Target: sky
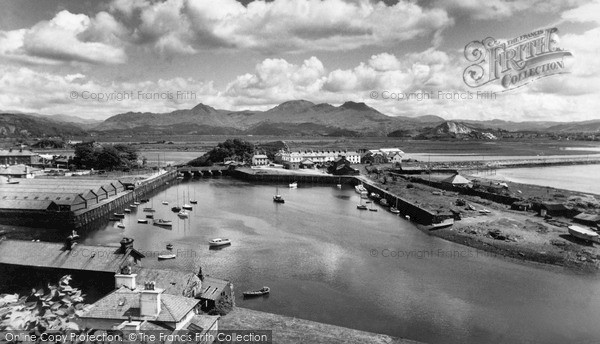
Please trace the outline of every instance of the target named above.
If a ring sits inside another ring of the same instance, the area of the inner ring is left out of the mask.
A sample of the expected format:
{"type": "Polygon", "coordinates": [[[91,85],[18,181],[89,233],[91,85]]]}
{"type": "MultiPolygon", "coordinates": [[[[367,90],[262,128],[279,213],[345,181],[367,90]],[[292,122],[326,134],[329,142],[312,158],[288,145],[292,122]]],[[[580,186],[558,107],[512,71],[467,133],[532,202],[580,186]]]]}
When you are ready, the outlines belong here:
{"type": "Polygon", "coordinates": [[[162,113],[191,108],[201,103],[220,109],[235,110],[266,110],[286,101],[303,99],[316,103],[342,104],[347,101],[363,102],[388,116],[409,116],[436,115],[449,119],[532,121],[578,121],[600,119],[600,0],[491,0],[487,1],[467,0],[376,1],[372,0],[275,0],[271,1],[199,0],[108,0],[104,1],[76,0],[0,0],[0,111],[70,115],[99,120],[128,111],[162,113]],[[497,81],[475,88],[467,86],[462,76],[472,63],[464,55],[467,44],[490,37],[502,42],[546,28],[559,29],[552,37],[555,46],[572,54],[564,58],[563,73],[532,80],[520,87],[506,89],[497,81]]]}

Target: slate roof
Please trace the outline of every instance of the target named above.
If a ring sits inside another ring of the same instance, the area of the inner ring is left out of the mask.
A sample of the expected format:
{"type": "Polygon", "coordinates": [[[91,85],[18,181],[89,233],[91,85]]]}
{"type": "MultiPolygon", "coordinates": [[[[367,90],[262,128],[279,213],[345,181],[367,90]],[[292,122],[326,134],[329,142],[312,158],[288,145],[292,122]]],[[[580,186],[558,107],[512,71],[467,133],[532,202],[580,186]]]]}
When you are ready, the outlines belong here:
{"type": "Polygon", "coordinates": [[[203,299],[206,299],[214,301],[220,298],[220,295],[228,284],[229,282],[225,280],[218,279],[210,277],[205,277],[202,283],[202,288],[199,296],[203,299]]]}
{"type": "Polygon", "coordinates": [[[132,249],[123,253],[119,247],[111,246],[90,246],[77,244],[70,250],[66,250],[64,243],[36,242],[17,240],[2,240],[0,243],[0,264],[37,267],[44,268],[55,268],[60,269],[105,272],[118,272],[123,264],[127,262],[132,253],[134,257],[139,253],[132,249]]]}
{"type": "Polygon", "coordinates": [[[160,322],[180,322],[200,301],[196,299],[162,293],[160,296],[161,308],[159,314],[153,317],[146,317],[142,318],[140,314],[140,294],[142,289],[131,290],[125,287],[121,287],[94,303],[80,318],[126,320],[130,317],[135,320],[144,319],[160,322]]]}
{"type": "Polygon", "coordinates": [[[145,268],[145,267],[138,270],[137,273],[136,280],[139,285],[145,281],[154,281],[158,288],[164,289],[164,293],[179,296],[193,296],[192,292],[194,287],[198,288],[199,278],[193,273],[189,272],[185,272],[178,270],[145,268]]]}

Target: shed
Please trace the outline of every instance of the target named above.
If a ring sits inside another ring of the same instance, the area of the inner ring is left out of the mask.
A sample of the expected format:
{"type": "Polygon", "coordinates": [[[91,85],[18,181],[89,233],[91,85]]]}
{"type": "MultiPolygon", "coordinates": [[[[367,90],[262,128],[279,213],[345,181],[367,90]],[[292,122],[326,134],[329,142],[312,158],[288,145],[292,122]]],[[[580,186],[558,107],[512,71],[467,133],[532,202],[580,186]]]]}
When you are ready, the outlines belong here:
{"type": "Polygon", "coordinates": [[[456,174],[452,176],[441,181],[441,182],[445,184],[449,184],[455,186],[463,186],[472,185],[471,181],[467,179],[459,174],[456,174]]]}
{"type": "Polygon", "coordinates": [[[600,222],[600,215],[595,214],[581,213],[577,215],[572,219],[576,222],[590,226],[597,226],[600,222]]]}
{"type": "Polygon", "coordinates": [[[571,210],[561,203],[542,203],[540,206],[539,214],[542,216],[550,215],[551,216],[568,216],[571,210]]]}

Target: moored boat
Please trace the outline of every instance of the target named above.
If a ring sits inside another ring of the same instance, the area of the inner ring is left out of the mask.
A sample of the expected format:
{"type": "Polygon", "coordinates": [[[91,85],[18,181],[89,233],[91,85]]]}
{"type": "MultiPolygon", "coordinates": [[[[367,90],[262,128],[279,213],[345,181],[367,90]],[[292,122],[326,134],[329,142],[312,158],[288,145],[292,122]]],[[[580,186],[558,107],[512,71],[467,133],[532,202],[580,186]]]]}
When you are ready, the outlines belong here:
{"type": "Polygon", "coordinates": [[[298,186],[297,182],[294,182],[289,184],[289,188],[293,189],[298,187],[298,186]]]}
{"type": "Polygon", "coordinates": [[[181,207],[175,206],[171,208],[172,212],[179,212],[181,211],[181,207]]]}
{"type": "Polygon", "coordinates": [[[215,247],[227,245],[231,244],[231,240],[226,238],[215,238],[209,241],[209,246],[211,247],[215,247]]]}
{"type": "Polygon", "coordinates": [[[153,225],[164,227],[172,227],[172,221],[170,220],[156,219],[158,220],[154,220],[153,225]]]}
{"type": "Polygon", "coordinates": [[[189,213],[187,211],[183,210],[182,210],[178,213],[178,217],[181,218],[187,218],[189,217],[189,213]]]}
{"type": "Polygon", "coordinates": [[[125,214],[123,213],[115,213],[113,214],[115,218],[124,218],[125,216],[125,214]]]}
{"type": "Polygon", "coordinates": [[[243,292],[243,295],[246,297],[250,297],[266,295],[266,294],[270,293],[270,288],[266,286],[264,286],[264,287],[258,290],[248,291],[243,292]]]}
{"type": "Polygon", "coordinates": [[[143,208],[143,212],[156,212],[156,210],[150,207],[145,207],[147,208],[143,208]]]}
{"type": "Polygon", "coordinates": [[[162,201],[163,206],[164,205],[168,205],[170,203],[167,201],[162,201]]]}
{"type": "Polygon", "coordinates": [[[162,254],[158,255],[158,260],[163,260],[172,259],[176,258],[176,255],[171,253],[172,254],[162,254]]]}
{"type": "Polygon", "coordinates": [[[126,207],[123,211],[125,212],[123,213],[131,213],[131,209],[127,208],[126,207]]]}
{"type": "Polygon", "coordinates": [[[172,250],[173,249],[173,245],[170,243],[166,245],[166,249],[168,250],[172,250]]]}
{"type": "Polygon", "coordinates": [[[394,214],[399,214],[400,212],[397,208],[393,207],[390,207],[390,212],[394,214]]]}
{"type": "Polygon", "coordinates": [[[148,219],[138,219],[137,222],[139,223],[146,224],[148,223],[148,219]]]}
{"type": "Polygon", "coordinates": [[[191,210],[194,208],[191,205],[186,203],[187,204],[184,204],[181,208],[185,210],[191,210]]]}
{"type": "Polygon", "coordinates": [[[379,200],[379,204],[383,206],[387,206],[389,205],[386,199],[384,198],[382,198],[379,200]]]}
{"type": "Polygon", "coordinates": [[[592,230],[578,226],[574,225],[568,227],[568,233],[575,237],[589,242],[593,242],[600,243],[600,238],[598,233],[592,230]]]}
{"type": "Polygon", "coordinates": [[[365,188],[363,184],[359,184],[355,186],[355,191],[360,194],[368,194],[368,192],[366,188],[365,188]]]}
{"type": "Polygon", "coordinates": [[[154,217],[154,215],[152,214],[146,214],[146,218],[149,219],[153,219],[154,217]]]}
{"type": "Polygon", "coordinates": [[[431,223],[433,224],[423,226],[423,228],[429,230],[434,230],[449,227],[453,225],[454,224],[454,220],[453,218],[449,218],[437,223],[431,223]]]}

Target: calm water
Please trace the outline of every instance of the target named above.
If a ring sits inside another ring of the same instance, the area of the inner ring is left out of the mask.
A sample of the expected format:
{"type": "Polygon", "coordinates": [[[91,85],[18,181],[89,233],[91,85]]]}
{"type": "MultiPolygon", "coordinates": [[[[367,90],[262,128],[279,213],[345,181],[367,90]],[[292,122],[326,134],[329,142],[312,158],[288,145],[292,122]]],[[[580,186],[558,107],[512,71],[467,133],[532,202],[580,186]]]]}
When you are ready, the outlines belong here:
{"type": "Polygon", "coordinates": [[[501,169],[497,170],[495,177],[510,181],[559,188],[588,193],[600,194],[600,165],[578,165],[574,166],[560,166],[537,168],[521,168],[501,169]]]}
{"type": "MultiPolygon", "coordinates": [[[[294,190],[280,188],[286,204],[273,204],[274,186],[250,184],[226,178],[184,182],[153,197],[156,218],[168,218],[177,221],[172,230],[166,230],[150,225],[137,224],[135,219],[145,217],[141,210],[126,217],[124,230],[108,226],[87,238],[85,244],[117,243],[123,235],[135,237],[135,247],[145,251],[161,251],[169,241],[184,255],[193,255],[200,259],[205,273],[231,280],[234,284],[239,306],[434,343],[564,343],[589,342],[600,338],[600,277],[576,274],[558,269],[517,263],[426,235],[408,222],[385,211],[373,212],[357,210],[358,197],[352,188],[339,189],[328,186],[301,186],[294,190]],[[187,189],[199,201],[188,220],[179,220],[169,209],[187,189]],[[241,296],[241,291],[264,286],[271,286],[272,293],[269,297],[245,300],[241,296]],[[233,240],[233,244],[221,250],[208,250],[207,239],[224,236],[233,240]],[[402,258],[382,257],[392,255],[391,250],[402,258]],[[169,200],[170,206],[161,205],[162,200],[169,200]]],[[[185,258],[162,262],[149,258],[144,260],[145,265],[168,267],[172,264],[185,264],[185,258]]]]}

